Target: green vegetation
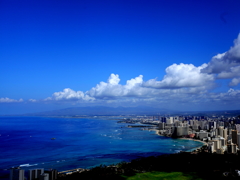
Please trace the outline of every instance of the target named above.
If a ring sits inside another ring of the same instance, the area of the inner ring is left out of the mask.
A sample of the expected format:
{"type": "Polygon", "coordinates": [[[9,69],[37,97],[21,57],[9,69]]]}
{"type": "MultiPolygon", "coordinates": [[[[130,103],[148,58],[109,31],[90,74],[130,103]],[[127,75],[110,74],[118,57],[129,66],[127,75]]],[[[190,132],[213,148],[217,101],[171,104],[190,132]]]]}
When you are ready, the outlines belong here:
{"type": "Polygon", "coordinates": [[[98,166],[86,171],[79,173],[74,173],[70,175],[63,175],[59,176],[58,180],[78,180],[82,179],[87,180],[97,180],[101,179],[108,180],[142,180],[146,179],[151,180],[157,179],[168,180],[182,179],[183,180],[210,180],[215,179],[219,180],[234,179],[240,179],[234,170],[240,170],[240,152],[237,154],[221,154],[209,153],[201,151],[196,154],[193,154],[185,152],[174,154],[167,154],[159,156],[152,156],[143,158],[135,159],[130,162],[123,162],[115,165],[109,166],[104,165],[98,166]],[[222,174],[225,172],[229,172],[227,177],[222,174]]]}
{"type": "Polygon", "coordinates": [[[148,172],[146,173],[138,173],[135,175],[130,177],[122,176],[128,180],[194,180],[202,180],[202,179],[198,177],[196,173],[192,173],[174,172],[148,172]]]}

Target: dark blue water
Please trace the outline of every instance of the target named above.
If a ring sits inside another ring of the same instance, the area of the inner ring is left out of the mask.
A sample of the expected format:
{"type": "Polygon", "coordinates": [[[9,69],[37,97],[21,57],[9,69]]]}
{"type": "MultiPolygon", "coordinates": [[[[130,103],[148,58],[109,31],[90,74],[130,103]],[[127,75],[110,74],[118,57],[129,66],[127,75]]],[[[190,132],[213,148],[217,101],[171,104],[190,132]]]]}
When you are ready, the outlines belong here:
{"type": "Polygon", "coordinates": [[[60,171],[69,169],[80,168],[88,168],[103,164],[109,165],[124,161],[129,161],[136,158],[177,152],[181,150],[185,151],[201,145],[202,143],[188,140],[173,139],[156,135],[155,131],[144,131],[139,128],[128,128],[127,124],[117,123],[117,120],[102,119],[64,118],[29,117],[0,117],[0,173],[4,173],[6,169],[15,166],[22,166],[22,168],[29,168],[42,167],[46,169],[53,168],[60,171]],[[57,139],[52,140],[53,137],[57,139]]]}

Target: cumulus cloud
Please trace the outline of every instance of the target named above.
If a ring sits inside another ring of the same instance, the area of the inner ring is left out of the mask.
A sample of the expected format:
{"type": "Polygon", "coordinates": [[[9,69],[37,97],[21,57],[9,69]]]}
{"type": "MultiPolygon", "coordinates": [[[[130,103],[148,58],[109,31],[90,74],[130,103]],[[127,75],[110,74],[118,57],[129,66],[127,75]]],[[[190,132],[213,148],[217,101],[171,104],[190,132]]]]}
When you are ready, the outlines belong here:
{"type": "Polygon", "coordinates": [[[69,88],[65,88],[63,91],[59,92],[57,92],[53,93],[52,97],[49,97],[45,99],[46,101],[51,100],[63,101],[66,100],[82,100],[89,101],[94,100],[94,98],[84,94],[82,91],[75,91],[69,88]]]}
{"type": "Polygon", "coordinates": [[[240,77],[240,66],[234,66],[236,67],[231,67],[227,70],[229,71],[224,71],[219,73],[217,77],[220,79],[230,79],[236,77],[240,77]]]}
{"type": "Polygon", "coordinates": [[[229,106],[230,105],[232,105],[237,103],[237,105],[240,99],[240,90],[235,90],[231,88],[226,92],[222,93],[213,93],[205,94],[205,99],[208,99],[208,101],[213,101],[218,102],[223,104],[227,102],[230,102],[229,106]]]}
{"type": "Polygon", "coordinates": [[[240,78],[233,78],[229,84],[229,86],[237,86],[240,82],[240,78]]]}
{"type": "Polygon", "coordinates": [[[101,82],[94,87],[85,93],[92,97],[101,98],[111,98],[115,97],[132,96],[137,96],[145,94],[143,89],[141,86],[143,81],[143,77],[144,76],[140,75],[137,77],[127,81],[125,86],[120,84],[119,85],[120,79],[118,74],[111,74],[107,82],[101,82]]]}
{"type": "Polygon", "coordinates": [[[111,74],[109,78],[108,79],[108,83],[112,85],[117,85],[120,81],[119,75],[118,74],[114,75],[116,74],[111,74]]]}
{"type": "Polygon", "coordinates": [[[202,73],[201,72],[202,69],[206,68],[207,64],[204,64],[198,67],[197,67],[192,64],[184,64],[182,63],[178,65],[174,64],[166,68],[166,74],[163,79],[164,80],[158,81],[155,79],[151,79],[142,84],[146,87],[169,89],[176,88],[197,87],[204,87],[212,85],[214,80],[214,76],[210,74],[202,73]]]}
{"type": "MultiPolygon", "coordinates": [[[[45,101],[69,101],[100,104],[108,103],[137,104],[142,103],[169,104],[169,102],[176,104],[187,103],[188,102],[197,104],[215,102],[220,102],[224,103],[229,102],[236,102],[236,100],[240,100],[240,90],[231,89],[227,92],[223,93],[210,93],[209,89],[215,87],[215,79],[232,79],[228,86],[237,86],[240,82],[240,34],[239,34],[233,45],[227,52],[214,56],[208,64],[203,64],[200,66],[195,66],[192,64],[174,64],[166,68],[166,74],[161,80],[157,80],[157,78],[144,81],[143,78],[143,74],[129,80],[127,80],[125,84],[120,84],[120,78],[118,74],[111,74],[105,83],[104,80],[96,85],[96,86],[85,92],[81,91],[75,91],[69,88],[67,88],[62,91],[53,93],[51,97],[46,98],[45,101]]],[[[35,102],[35,99],[30,99],[29,102],[35,102]]],[[[2,99],[1,101],[12,101],[10,100],[2,99]]]]}
{"type": "Polygon", "coordinates": [[[0,103],[6,103],[19,102],[23,102],[23,99],[18,99],[20,100],[11,99],[6,97],[4,98],[0,98],[0,103]]]}
{"type": "Polygon", "coordinates": [[[240,96],[240,90],[235,90],[231,88],[230,88],[227,93],[229,96],[240,96]]]}
{"type": "MultiPolygon", "coordinates": [[[[205,68],[201,70],[201,72],[211,74],[216,74],[218,79],[230,79],[240,77],[240,33],[235,41],[234,39],[234,44],[227,52],[214,56],[205,68]]],[[[232,85],[236,85],[240,82],[235,79],[229,84],[232,85]]]]}
{"type": "Polygon", "coordinates": [[[107,82],[101,82],[87,92],[88,95],[92,97],[102,97],[117,96],[121,96],[123,94],[123,90],[121,85],[118,83],[120,82],[119,75],[111,74],[107,82]]]}
{"type": "Polygon", "coordinates": [[[121,103],[125,102],[130,103],[162,102],[166,102],[173,98],[180,98],[185,99],[190,98],[190,94],[200,94],[206,91],[214,79],[213,75],[204,74],[199,71],[206,66],[205,64],[201,66],[197,67],[191,64],[182,64],[178,65],[174,64],[166,69],[167,74],[162,81],[156,81],[155,79],[144,82],[142,74],[136,77],[126,81],[124,85],[120,84],[120,78],[118,74],[111,74],[106,82],[101,82],[94,87],[89,90],[85,92],[79,91],[75,91],[69,88],[67,88],[60,92],[55,92],[52,96],[45,99],[45,101],[55,100],[56,101],[62,101],[73,100],[78,101],[80,100],[86,102],[93,101],[96,103],[110,103],[117,102],[121,103]]]}

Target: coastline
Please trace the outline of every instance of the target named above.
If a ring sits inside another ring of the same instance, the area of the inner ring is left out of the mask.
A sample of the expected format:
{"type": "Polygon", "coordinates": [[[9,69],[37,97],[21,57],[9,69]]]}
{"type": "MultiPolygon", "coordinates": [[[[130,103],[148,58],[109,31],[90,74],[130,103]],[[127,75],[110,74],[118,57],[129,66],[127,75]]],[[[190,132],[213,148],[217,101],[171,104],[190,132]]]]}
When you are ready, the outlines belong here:
{"type": "MultiPolygon", "coordinates": [[[[50,139],[48,134],[45,138],[45,136],[41,137],[45,139],[47,136],[47,142],[52,144],[53,146],[61,141],[61,134],[60,137],[57,133],[57,135],[53,134],[55,135],[50,135],[50,139]],[[57,139],[53,141],[51,139],[53,137],[57,139]]],[[[86,168],[82,166],[78,164],[75,164],[78,166],[71,168],[70,166],[70,168],[66,166],[68,168],[61,168],[61,169],[58,167],[62,167],[62,165],[57,165],[56,169],[58,170],[59,169],[61,173],[63,171],[68,171],[68,170],[72,171],[76,171],[76,169],[84,169],[86,168]]],[[[51,122],[51,124],[55,126],[56,122],[60,123],[60,125],[63,121],[64,123],[67,122],[63,120],[59,121],[58,120],[50,121],[47,117],[46,119],[41,117],[39,118],[42,118],[41,121],[37,121],[40,123],[38,124],[43,124],[43,122],[51,122]]],[[[152,133],[151,134],[156,137],[154,138],[157,140],[155,141],[157,144],[161,144],[161,142],[159,142],[157,137],[155,135],[155,132],[154,132],[152,133]]],[[[24,119],[24,117],[20,122],[31,122],[27,120],[29,119],[24,119]]],[[[48,166],[46,162],[45,161],[45,165],[42,165],[39,163],[38,162],[39,166],[48,166]]],[[[107,121],[103,120],[104,124],[109,124],[110,122],[111,121],[105,122],[107,121]]],[[[133,130],[128,130],[132,132],[137,131],[141,131],[136,129],[135,130],[131,129],[133,130]]],[[[35,134],[33,133],[31,138],[34,137],[35,139],[35,134]]],[[[117,124],[117,127],[119,127],[123,125],[117,124]]],[[[82,122],[80,121],[73,121],[73,123],[78,122],[82,122]]],[[[36,138],[36,140],[41,140],[41,138],[36,138]]],[[[92,167],[99,166],[97,165],[93,165],[92,167]]],[[[146,147],[146,149],[150,149],[150,147],[146,147]]],[[[29,139],[29,136],[26,136],[27,139],[29,139]]],[[[138,147],[137,146],[138,150],[142,150],[138,147]]],[[[111,122],[115,124],[117,122],[111,122]]],[[[169,138],[167,141],[171,141],[169,138]]],[[[118,162],[121,163],[122,160],[118,162]]],[[[65,172],[68,173],[72,173],[70,172],[65,172]]],[[[118,129],[121,130],[122,132],[122,129],[118,129]]],[[[170,152],[167,152],[167,153],[171,153],[170,152]]],[[[191,146],[194,147],[194,146],[195,145],[191,146]]],[[[175,152],[171,152],[172,153],[174,153],[175,152]]],[[[59,162],[57,161],[56,161],[57,163],[59,162]]],[[[35,163],[36,162],[32,163],[35,164],[35,163]]],[[[30,162],[25,162],[28,163],[30,162]]],[[[95,120],[94,122],[96,122],[95,120]]],[[[21,123],[23,124],[25,123],[21,123]]],[[[56,164],[55,162],[54,164],[56,164]]],[[[53,165],[52,167],[54,167],[53,165]]],[[[85,167],[87,168],[89,167],[85,167]]],[[[155,130],[156,132],[156,129],[155,130]]]]}
{"type": "MultiPolygon", "coordinates": [[[[179,139],[188,140],[201,142],[203,144],[200,146],[198,146],[185,151],[183,152],[193,152],[195,150],[199,149],[205,145],[207,145],[207,143],[200,140],[193,139],[189,138],[176,138],[179,139]]],[[[65,172],[69,172],[65,175],[69,175],[75,172],[79,172],[80,173],[84,171],[89,171],[89,169],[77,168],[77,169],[81,169],[81,171],[76,171],[76,169],[71,170],[66,170],[61,172],[57,172],[60,174],[64,174],[65,172]]],[[[155,132],[158,136],[162,136],[170,138],[172,137],[162,135],[158,133],[159,131],[160,130],[152,129],[149,131],[155,131],[155,132]]],[[[176,154],[178,153],[173,153],[176,154]]],[[[108,167],[110,167],[109,165],[108,167]]]]}
{"type": "MultiPolygon", "coordinates": [[[[207,145],[209,144],[205,142],[197,139],[187,138],[176,138],[179,139],[188,140],[200,142],[203,144],[200,146],[198,146],[194,148],[184,151],[186,152],[192,152],[199,149],[205,145],[207,145]]],[[[171,137],[159,134],[159,130],[154,130],[158,136],[162,136],[170,138],[173,138],[171,137]]]]}

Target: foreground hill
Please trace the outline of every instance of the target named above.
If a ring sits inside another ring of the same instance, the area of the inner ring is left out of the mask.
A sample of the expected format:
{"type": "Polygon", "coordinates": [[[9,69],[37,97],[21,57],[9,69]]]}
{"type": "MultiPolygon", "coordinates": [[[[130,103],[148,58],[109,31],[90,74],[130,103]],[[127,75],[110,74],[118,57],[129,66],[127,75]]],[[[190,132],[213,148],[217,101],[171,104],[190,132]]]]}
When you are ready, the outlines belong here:
{"type": "Polygon", "coordinates": [[[240,179],[238,175],[235,170],[240,170],[240,165],[239,163],[240,159],[240,155],[236,154],[213,154],[205,152],[201,152],[197,154],[186,153],[184,151],[183,153],[164,155],[154,157],[154,156],[132,160],[130,163],[123,162],[119,164],[111,166],[106,166],[102,165],[80,173],[77,172],[69,175],[63,175],[57,179],[62,180],[78,180],[76,179],[93,180],[98,179],[111,180],[144,179],[146,176],[151,179],[176,179],[176,176],[182,177],[182,179],[203,179],[210,180],[214,179],[218,180],[225,179],[240,179]],[[223,174],[227,174],[226,176],[223,174]],[[179,173],[172,173],[177,172],[179,173]],[[162,178],[160,177],[165,176],[162,178]]]}

